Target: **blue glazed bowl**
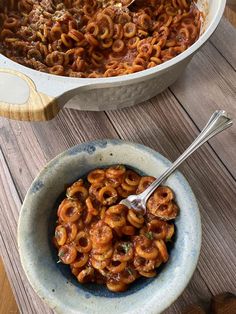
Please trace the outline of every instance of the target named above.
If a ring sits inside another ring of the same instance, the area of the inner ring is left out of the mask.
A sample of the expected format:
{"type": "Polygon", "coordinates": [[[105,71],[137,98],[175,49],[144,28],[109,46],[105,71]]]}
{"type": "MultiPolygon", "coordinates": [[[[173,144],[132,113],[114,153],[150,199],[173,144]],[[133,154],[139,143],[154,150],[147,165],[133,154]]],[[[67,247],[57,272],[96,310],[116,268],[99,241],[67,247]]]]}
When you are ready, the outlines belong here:
{"type": "Polygon", "coordinates": [[[160,154],[149,148],[139,144],[126,142],[119,140],[100,140],[78,145],[64,152],[48,163],[33,182],[25,198],[20,215],[18,229],[18,242],[21,261],[29,281],[36,292],[52,308],[58,313],[75,314],[111,314],[153,314],[160,313],[172,304],[183,291],[191,278],[196,267],[200,251],[201,241],[201,222],[197,202],[189,185],[184,177],[178,171],[170,176],[165,184],[169,186],[174,190],[177,202],[180,208],[180,214],[175,222],[177,232],[170,251],[170,258],[167,264],[160,269],[156,278],[149,279],[143,278],[132,284],[126,292],[120,293],[112,293],[103,286],[94,284],[81,285],[71,273],[68,266],[57,263],[57,254],[51,242],[56,219],[56,209],[65,192],[65,187],[87,174],[92,169],[117,164],[124,164],[134,169],[140,173],[157,177],[165,171],[171,163],[160,154]]]}

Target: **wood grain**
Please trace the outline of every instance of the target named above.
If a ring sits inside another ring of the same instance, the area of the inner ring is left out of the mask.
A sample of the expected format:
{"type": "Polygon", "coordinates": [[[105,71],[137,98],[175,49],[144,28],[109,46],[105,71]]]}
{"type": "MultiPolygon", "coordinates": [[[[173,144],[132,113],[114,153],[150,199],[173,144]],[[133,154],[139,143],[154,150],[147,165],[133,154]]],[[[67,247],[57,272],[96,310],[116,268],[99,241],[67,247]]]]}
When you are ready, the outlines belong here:
{"type": "Polygon", "coordinates": [[[17,225],[19,210],[21,206],[21,202],[17,191],[15,188],[10,172],[6,163],[5,158],[1,150],[0,151],[0,207],[7,209],[0,219],[0,249],[4,262],[5,267],[8,277],[11,282],[18,306],[21,313],[43,313],[51,314],[52,312],[40,299],[30,286],[28,282],[21,266],[17,246],[17,225]]]}
{"type": "MultiPolygon", "coordinates": [[[[196,124],[199,129],[203,127],[209,116],[217,109],[223,109],[232,114],[233,117],[236,117],[236,108],[235,104],[236,98],[236,72],[232,67],[216,49],[211,43],[207,43],[197,54],[189,65],[183,77],[182,77],[173,85],[170,88],[178,101],[196,124]]],[[[218,136],[211,141],[211,146],[217,153],[231,174],[236,178],[236,172],[234,152],[236,145],[236,139],[235,135],[236,129],[236,124],[229,131],[218,136]]],[[[233,32],[236,43],[236,31],[230,27],[229,30],[233,32]]]]}
{"type": "Polygon", "coordinates": [[[7,276],[4,270],[4,269],[3,263],[0,257],[0,292],[1,290],[0,297],[0,313],[17,314],[19,314],[19,311],[17,307],[16,302],[11,289],[10,284],[8,280],[7,276]]]}
{"type": "MultiPolygon", "coordinates": [[[[220,99],[226,109],[234,112],[235,79],[234,64],[235,57],[231,49],[224,49],[234,35],[228,24],[223,22],[209,43],[195,57],[183,76],[181,81],[172,86],[169,90],[147,102],[136,107],[108,113],[81,112],[72,110],[63,110],[52,122],[38,123],[27,123],[0,119],[0,206],[4,214],[0,220],[0,250],[21,313],[38,314],[52,313],[44,303],[38,298],[29,285],[20,265],[16,241],[16,227],[21,203],[34,177],[47,161],[65,149],[79,143],[97,138],[113,138],[118,137],[143,143],[157,150],[173,161],[195,138],[206,121],[210,112],[214,110],[220,99]],[[223,30],[229,37],[217,33],[223,30]],[[224,39],[224,45],[220,47],[220,41],[224,39]]],[[[235,143],[235,129],[220,135],[218,142],[214,140],[193,155],[180,169],[187,178],[193,188],[199,203],[202,217],[203,229],[203,244],[198,267],[191,281],[185,291],[175,303],[164,314],[174,314],[181,313],[186,306],[192,303],[199,303],[204,306],[209,300],[211,295],[225,291],[236,292],[236,246],[235,242],[236,218],[234,205],[236,201],[235,163],[236,153],[235,149],[231,149],[235,143]]]]}
{"type": "MultiPolygon", "coordinates": [[[[0,116],[16,120],[25,121],[43,121],[50,120],[56,116],[60,109],[55,98],[49,96],[44,94],[37,91],[34,83],[31,79],[22,73],[16,71],[11,69],[0,69],[0,73],[3,75],[3,73],[9,74],[13,77],[15,76],[21,79],[26,82],[26,83],[29,88],[29,96],[27,100],[24,104],[12,104],[5,102],[0,102],[0,116]]],[[[1,75],[1,80],[4,80],[4,76],[2,77],[1,75]]],[[[14,81],[11,83],[14,84],[14,81]]]]}

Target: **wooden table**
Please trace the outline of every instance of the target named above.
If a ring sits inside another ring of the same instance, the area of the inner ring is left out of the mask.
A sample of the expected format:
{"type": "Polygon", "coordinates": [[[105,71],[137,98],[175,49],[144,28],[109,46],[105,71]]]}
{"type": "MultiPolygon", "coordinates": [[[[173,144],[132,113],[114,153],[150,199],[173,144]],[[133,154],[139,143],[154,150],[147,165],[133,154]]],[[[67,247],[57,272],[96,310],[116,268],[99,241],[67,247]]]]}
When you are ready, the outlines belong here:
{"type": "MultiPolygon", "coordinates": [[[[53,121],[45,123],[25,123],[0,119],[0,206],[1,210],[0,227],[0,251],[20,312],[25,314],[38,313],[43,314],[52,312],[36,295],[28,283],[20,265],[16,239],[17,220],[22,201],[33,179],[44,165],[52,158],[64,150],[78,143],[98,138],[119,138],[142,143],[153,148],[171,160],[175,160],[195,138],[214,110],[221,108],[226,110],[236,117],[236,31],[226,20],[222,20],[221,24],[212,38],[196,55],[180,79],[164,93],[144,103],[132,108],[111,112],[82,112],[65,109],[53,121]]],[[[201,212],[203,232],[202,249],[198,266],[191,281],[182,296],[165,312],[166,314],[181,313],[186,306],[192,303],[206,304],[211,295],[226,291],[236,292],[236,186],[236,123],[232,128],[216,137],[197,152],[181,166],[181,170],[188,180],[197,198],[201,212]]]]}

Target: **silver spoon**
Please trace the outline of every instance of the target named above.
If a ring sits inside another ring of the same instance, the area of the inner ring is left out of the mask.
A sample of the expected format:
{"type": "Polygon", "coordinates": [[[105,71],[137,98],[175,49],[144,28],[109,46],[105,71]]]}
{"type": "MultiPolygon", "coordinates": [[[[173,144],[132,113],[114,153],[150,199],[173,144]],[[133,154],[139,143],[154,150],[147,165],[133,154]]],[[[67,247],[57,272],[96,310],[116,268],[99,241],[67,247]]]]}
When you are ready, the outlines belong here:
{"type": "Polygon", "coordinates": [[[224,130],[232,126],[233,122],[229,117],[227,112],[223,110],[218,110],[213,114],[207,124],[199,135],[195,140],[177,160],[157,179],[143,192],[137,195],[131,195],[121,201],[120,203],[136,211],[141,212],[145,215],[146,209],[146,205],[147,201],[151,195],[162,182],[170,176],[183,161],[188,158],[191,154],[208,140],[224,130]]]}

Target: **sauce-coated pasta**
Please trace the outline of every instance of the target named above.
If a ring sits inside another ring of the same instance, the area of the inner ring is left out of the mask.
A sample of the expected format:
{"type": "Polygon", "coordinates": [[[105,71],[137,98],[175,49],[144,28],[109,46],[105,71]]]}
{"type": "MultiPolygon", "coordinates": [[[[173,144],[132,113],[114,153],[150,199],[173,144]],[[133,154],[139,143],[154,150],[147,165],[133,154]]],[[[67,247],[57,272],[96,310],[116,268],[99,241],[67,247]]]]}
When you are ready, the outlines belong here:
{"type": "Polygon", "coordinates": [[[158,187],[147,203],[147,212],[144,216],[120,204],[119,201],[131,194],[141,193],[154,181],[154,177],[141,176],[122,165],[102,169],[97,169],[90,172],[84,180],[80,179],[71,185],[66,192],[66,197],[59,206],[57,212],[58,218],[55,232],[54,243],[58,250],[59,259],[62,263],[70,265],[71,270],[80,283],[92,282],[106,284],[107,288],[114,292],[120,292],[126,290],[131,283],[141,276],[149,278],[156,276],[158,267],[163,263],[167,262],[169,256],[166,243],[172,239],[175,231],[173,220],[178,215],[178,208],[174,200],[173,191],[168,187],[158,187]]]}
{"type": "Polygon", "coordinates": [[[91,78],[116,76],[133,73],[159,65],[173,58],[188,48],[198,39],[201,26],[201,14],[195,4],[194,0],[148,0],[144,1],[138,0],[128,8],[122,8],[114,6],[102,7],[102,1],[91,0],[3,0],[0,3],[0,52],[14,61],[37,70],[53,74],[74,77],[87,77],[91,78]]]}

